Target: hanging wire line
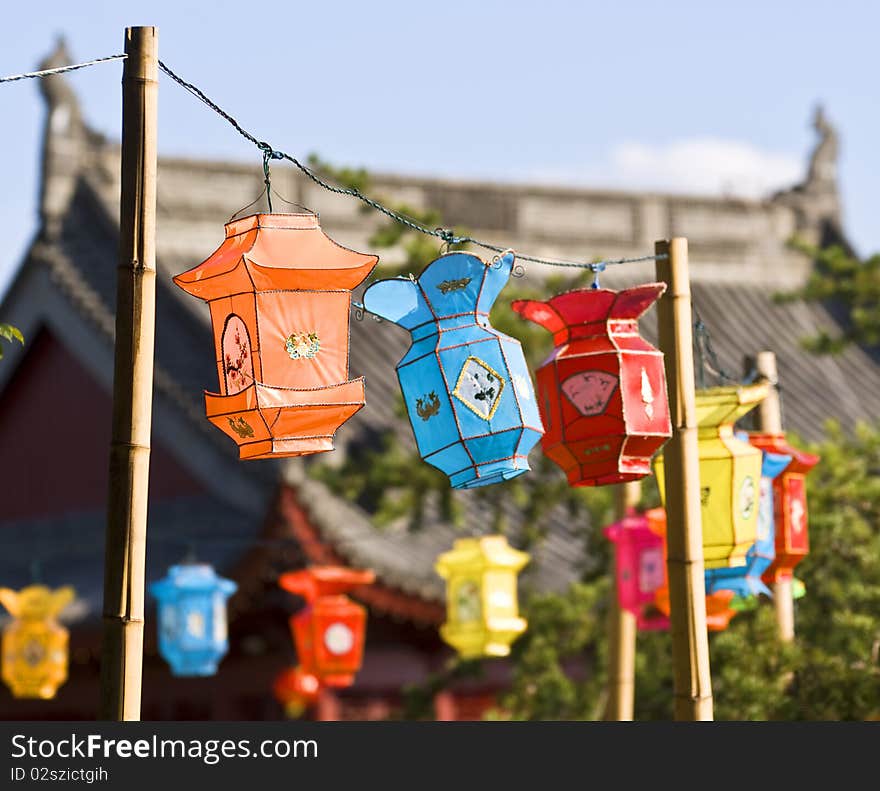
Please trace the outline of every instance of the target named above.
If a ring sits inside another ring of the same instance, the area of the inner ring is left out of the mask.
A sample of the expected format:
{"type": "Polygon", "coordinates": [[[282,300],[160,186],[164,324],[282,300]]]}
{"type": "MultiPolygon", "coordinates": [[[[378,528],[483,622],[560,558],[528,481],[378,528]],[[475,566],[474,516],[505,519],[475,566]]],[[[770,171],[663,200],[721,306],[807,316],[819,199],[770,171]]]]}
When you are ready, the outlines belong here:
{"type": "Polygon", "coordinates": [[[728,383],[740,383],[737,379],[731,376],[720,364],[715,350],[712,344],[710,333],[695,304],[692,305],[695,318],[694,327],[694,343],[696,355],[698,386],[702,389],[706,388],[705,375],[707,371],[722,381],[728,383]]]}
{"type": "Polygon", "coordinates": [[[23,79],[34,78],[39,78],[73,71],[102,63],[125,59],[127,58],[127,54],[118,54],[92,60],[82,63],[48,69],[40,71],[0,77],[0,83],[12,82],[23,79]]]}
{"type": "MultiPolygon", "coordinates": [[[[199,88],[176,74],[160,60],[159,67],[164,73],[228,122],[245,138],[262,151],[265,184],[269,185],[269,164],[271,160],[288,160],[315,184],[333,193],[353,197],[410,229],[442,240],[447,246],[458,244],[472,244],[497,253],[504,253],[508,248],[485,242],[469,236],[457,236],[452,229],[427,227],[408,216],[385,206],[378,201],[367,196],[355,188],[346,188],[328,183],[308,167],[292,156],[275,148],[267,142],[262,141],[242,127],[238,121],[214,102],[199,88]]],[[[603,271],[606,266],[656,260],[667,257],[666,254],[613,259],[594,262],[581,262],[550,259],[524,255],[517,255],[518,260],[554,266],[588,268],[594,272],[603,271]]]]}

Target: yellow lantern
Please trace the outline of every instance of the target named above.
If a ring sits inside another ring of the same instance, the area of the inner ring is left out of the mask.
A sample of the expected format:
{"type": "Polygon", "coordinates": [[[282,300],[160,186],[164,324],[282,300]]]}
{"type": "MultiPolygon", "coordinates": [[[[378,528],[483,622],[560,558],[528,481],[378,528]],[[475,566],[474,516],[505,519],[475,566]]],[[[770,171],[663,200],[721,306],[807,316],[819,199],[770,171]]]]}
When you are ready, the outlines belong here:
{"type": "MultiPolygon", "coordinates": [[[[756,542],[762,456],[760,449],[734,436],[734,423],[757,406],[769,393],[769,385],[763,384],[718,387],[696,392],[696,413],[698,429],[699,465],[704,565],[705,569],[744,566],[749,548],[756,542]]],[[[662,454],[655,459],[654,469],[662,502],[665,507],[664,459],[662,454]]]]}
{"type": "Polygon", "coordinates": [[[509,546],[505,537],[501,535],[459,539],[455,541],[453,549],[440,555],[435,565],[436,572],[446,580],[447,619],[440,629],[441,636],[466,660],[485,656],[496,657],[509,655],[511,643],[526,630],[527,623],[518,613],[517,574],[529,561],[529,555],[509,546]]]}
{"type": "Polygon", "coordinates": [[[74,588],[67,586],[53,590],[41,585],[31,585],[17,592],[7,588],[0,588],[0,601],[15,619],[4,628],[2,636],[2,678],[16,698],[32,698],[51,699],[67,678],[68,658],[68,631],[55,620],[59,613],[75,599],[74,588]]]}

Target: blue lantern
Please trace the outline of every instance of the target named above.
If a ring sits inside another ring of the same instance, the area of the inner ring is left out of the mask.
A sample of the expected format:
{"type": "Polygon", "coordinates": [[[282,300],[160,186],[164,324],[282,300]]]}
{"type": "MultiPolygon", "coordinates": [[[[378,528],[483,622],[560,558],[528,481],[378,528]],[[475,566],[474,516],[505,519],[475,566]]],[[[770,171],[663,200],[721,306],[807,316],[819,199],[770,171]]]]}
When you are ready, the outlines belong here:
{"type": "Polygon", "coordinates": [[[183,564],[170,567],[166,577],[150,585],[150,591],[158,601],[158,629],[160,654],[170,665],[174,676],[209,676],[216,673],[218,663],[228,651],[227,624],[227,600],[238,587],[233,581],[218,576],[209,564],[183,564]]]}
{"type": "MultiPolygon", "coordinates": [[[[762,451],[762,459],[757,524],[757,540],[747,552],[745,565],[740,567],[707,569],[705,573],[706,594],[715,593],[721,590],[731,590],[739,597],[748,597],[763,593],[768,596],[772,596],[771,592],[761,579],[761,575],[771,564],[775,556],[775,537],[773,481],[788,465],[793,457],[787,455],[762,451]]],[[[748,434],[744,432],[736,432],[737,438],[748,442],[748,434]]],[[[741,603],[738,609],[742,609],[746,606],[741,603]]]]}
{"type": "Polygon", "coordinates": [[[418,278],[396,277],[374,283],[364,293],[364,308],[411,331],[412,345],[397,366],[398,378],[420,454],[424,460],[447,474],[454,489],[472,488],[511,479],[529,470],[528,453],[544,433],[521,343],[491,327],[488,313],[510,276],[515,256],[510,250],[489,263],[470,253],[454,252],[443,255],[428,265],[418,278]]]}

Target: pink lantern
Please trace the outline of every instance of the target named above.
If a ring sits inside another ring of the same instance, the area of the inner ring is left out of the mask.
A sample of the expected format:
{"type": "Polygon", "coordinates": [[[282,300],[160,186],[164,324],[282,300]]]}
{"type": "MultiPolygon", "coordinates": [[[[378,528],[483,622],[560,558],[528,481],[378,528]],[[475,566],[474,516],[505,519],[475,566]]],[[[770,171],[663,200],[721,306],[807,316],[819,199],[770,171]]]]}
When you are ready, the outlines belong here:
{"type": "Polygon", "coordinates": [[[665,581],[664,539],[650,528],[648,516],[631,509],[623,519],[603,529],[605,536],[615,544],[615,555],[616,585],[619,607],[636,615],[638,628],[642,630],[658,630],[668,628],[669,618],[654,607],[655,594],[665,581]]]}

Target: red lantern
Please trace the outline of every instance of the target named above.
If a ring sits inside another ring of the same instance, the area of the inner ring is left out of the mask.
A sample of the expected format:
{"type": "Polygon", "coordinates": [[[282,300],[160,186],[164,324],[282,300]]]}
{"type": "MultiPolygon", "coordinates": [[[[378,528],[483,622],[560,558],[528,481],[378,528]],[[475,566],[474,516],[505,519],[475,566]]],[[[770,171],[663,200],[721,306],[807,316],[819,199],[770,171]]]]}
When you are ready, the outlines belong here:
{"type": "Polygon", "coordinates": [[[792,460],[774,480],[775,559],[761,577],[766,584],[792,579],[794,567],[809,553],[806,487],[805,479],[807,474],[820,461],[820,457],[795,448],[787,442],[784,434],[766,434],[749,432],[749,442],[764,451],[792,456],[792,460]]]}
{"type": "Polygon", "coordinates": [[[291,667],[283,670],[276,678],[273,685],[273,690],[276,698],[284,707],[288,717],[299,717],[310,706],[314,705],[318,700],[321,689],[321,684],[318,678],[301,667],[291,667]]]}
{"type": "Polygon", "coordinates": [[[662,353],[638,335],[638,319],[666,291],[664,283],[653,283],[617,292],[609,289],[578,289],[561,294],[548,301],[514,301],[513,310],[553,332],[555,348],[548,360],[536,372],[540,411],[545,429],[541,442],[546,455],[564,469],[572,486],[597,486],[637,480],[651,474],[650,460],[672,434],[662,353]]]}
{"type": "Polygon", "coordinates": [[[226,239],[206,261],[174,278],[175,283],[190,294],[206,301],[210,308],[221,393],[205,393],[207,418],[238,444],[241,459],[295,456],[332,450],[335,431],[365,404],[363,378],[348,380],[350,291],[366,278],[379,260],[376,256],[357,253],[334,242],[322,232],[315,214],[257,214],[226,224],[226,239]]]}
{"type": "Polygon", "coordinates": [[[289,620],[301,667],[304,672],[312,674],[324,685],[334,687],[350,687],[362,663],[367,615],[366,609],[344,595],[351,588],[372,583],[374,579],[373,571],[348,569],[344,567],[321,566],[283,574],[279,579],[280,586],[292,593],[302,596],[306,601],[306,607],[289,620]]]}

